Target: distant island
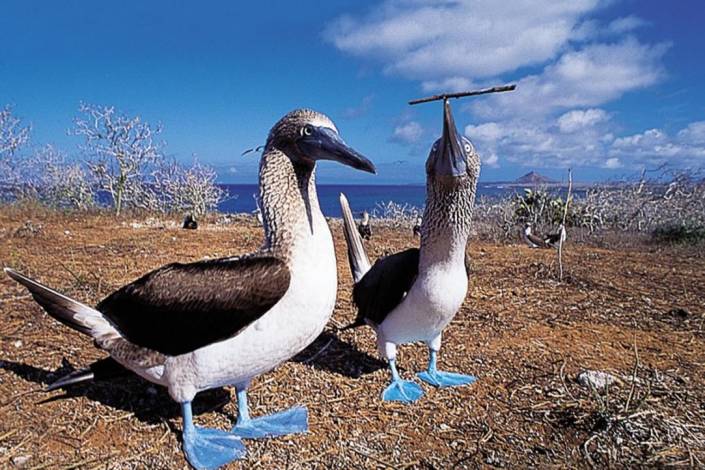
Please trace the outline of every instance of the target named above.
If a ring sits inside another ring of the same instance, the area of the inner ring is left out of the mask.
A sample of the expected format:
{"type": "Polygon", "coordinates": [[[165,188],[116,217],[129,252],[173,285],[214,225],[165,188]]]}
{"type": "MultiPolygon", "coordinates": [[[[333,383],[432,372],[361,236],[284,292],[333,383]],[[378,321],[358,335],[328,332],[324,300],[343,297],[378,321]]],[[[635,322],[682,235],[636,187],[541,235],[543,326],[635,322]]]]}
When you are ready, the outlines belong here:
{"type": "MultiPolygon", "coordinates": [[[[486,188],[507,188],[530,187],[544,186],[549,187],[558,188],[567,186],[567,182],[560,182],[549,178],[534,171],[530,171],[530,172],[512,181],[484,182],[479,184],[486,188]]],[[[586,184],[573,182],[574,186],[587,186],[586,184]]]]}

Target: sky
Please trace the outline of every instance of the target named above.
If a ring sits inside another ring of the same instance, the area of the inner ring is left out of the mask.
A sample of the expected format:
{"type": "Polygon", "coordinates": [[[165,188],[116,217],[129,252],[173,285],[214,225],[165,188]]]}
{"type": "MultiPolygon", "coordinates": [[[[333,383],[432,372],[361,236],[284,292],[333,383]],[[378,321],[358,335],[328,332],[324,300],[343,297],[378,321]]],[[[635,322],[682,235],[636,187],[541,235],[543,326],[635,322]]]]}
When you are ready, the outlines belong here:
{"type": "Polygon", "coordinates": [[[443,127],[441,102],[409,106],[406,101],[428,95],[510,83],[518,84],[515,92],[452,101],[457,127],[473,141],[483,161],[481,181],[511,180],[531,170],[562,180],[570,167],[580,182],[616,179],[666,164],[676,168],[705,168],[705,8],[701,0],[523,0],[499,2],[495,0],[361,0],[232,2],[228,1],[123,1],[119,2],[3,0],[0,16],[0,106],[11,105],[15,115],[32,126],[32,148],[51,143],[68,155],[78,155],[80,139],[67,133],[78,113],[79,102],[114,106],[123,113],[162,125],[167,154],[187,163],[196,159],[217,168],[221,182],[256,183],[258,154],[241,155],[244,150],[264,143],[270,127],[287,111],[306,106],[331,116],[346,141],[378,164],[377,177],[327,162],[320,166],[319,183],[397,184],[423,183],[427,152],[443,127]]]}

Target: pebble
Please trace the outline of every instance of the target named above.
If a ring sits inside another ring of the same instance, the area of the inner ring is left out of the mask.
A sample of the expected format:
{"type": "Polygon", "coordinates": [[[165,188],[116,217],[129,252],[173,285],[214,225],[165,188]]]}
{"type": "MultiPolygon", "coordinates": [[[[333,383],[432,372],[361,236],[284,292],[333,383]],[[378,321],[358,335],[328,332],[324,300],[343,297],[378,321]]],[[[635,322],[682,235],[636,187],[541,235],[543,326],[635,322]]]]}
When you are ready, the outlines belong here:
{"type": "Polygon", "coordinates": [[[32,457],[30,456],[32,455],[20,455],[12,458],[11,460],[14,466],[18,467],[22,467],[26,465],[32,457]]]}
{"type": "Polygon", "coordinates": [[[608,373],[601,371],[588,370],[580,373],[577,378],[578,382],[585,387],[592,387],[598,390],[604,389],[606,387],[621,382],[618,378],[608,373]]]}

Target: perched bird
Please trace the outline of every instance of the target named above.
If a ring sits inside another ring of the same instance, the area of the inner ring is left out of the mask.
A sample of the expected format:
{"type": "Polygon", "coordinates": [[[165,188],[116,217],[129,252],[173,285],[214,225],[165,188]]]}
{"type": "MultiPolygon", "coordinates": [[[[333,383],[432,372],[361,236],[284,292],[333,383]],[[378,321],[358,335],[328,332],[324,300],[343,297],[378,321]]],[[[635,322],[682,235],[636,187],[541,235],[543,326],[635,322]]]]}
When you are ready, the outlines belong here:
{"type": "Polygon", "coordinates": [[[371,238],[372,233],[369,221],[369,215],[367,211],[363,211],[362,218],[357,227],[358,231],[360,235],[363,239],[368,240],[371,238]]]}
{"type": "Polygon", "coordinates": [[[335,304],[337,285],[336,260],[331,232],[321,212],[315,186],[316,160],[333,160],[363,171],[376,172],[373,163],[345,144],[332,121],[326,115],[302,108],[287,114],[271,128],[260,164],[259,179],[264,225],[264,243],[260,250],[251,254],[185,264],[174,263],[151,272],[111,294],[94,308],[72,299],[11,269],[4,269],[9,276],[29,289],[35,300],[55,319],[92,338],[97,346],[110,354],[111,358],[67,380],[74,382],[94,376],[99,370],[108,371],[117,363],[150,381],[167,387],[171,397],[181,404],[183,419],[183,447],[188,460],[195,468],[213,468],[246,455],[240,439],[302,432],[307,429],[307,410],[301,407],[258,418],[250,418],[246,391],[252,378],[271,370],[301,351],[318,336],[331,316],[335,304]],[[237,390],[238,418],[232,431],[198,428],[193,425],[191,402],[199,391],[232,384],[237,390]]]}
{"type": "Polygon", "coordinates": [[[422,217],[418,217],[414,226],[413,227],[413,235],[416,236],[420,236],[421,234],[422,217]]]}
{"type": "Polygon", "coordinates": [[[184,229],[189,229],[194,230],[198,228],[198,224],[196,220],[193,216],[192,214],[187,214],[184,219],[182,227],[184,229]]]}
{"type": "Polygon", "coordinates": [[[559,244],[564,243],[567,237],[566,231],[564,225],[560,223],[557,232],[547,235],[544,239],[544,243],[554,248],[558,248],[559,244]]]}
{"type": "Polygon", "coordinates": [[[458,311],[466,296],[468,285],[468,270],[466,260],[466,247],[471,227],[471,217],[481,161],[469,140],[459,135],[455,126],[449,102],[445,99],[443,134],[434,144],[426,163],[427,183],[426,206],[420,230],[420,249],[413,248],[381,258],[371,267],[360,238],[355,230],[347,198],[342,193],[340,198],[350,265],[354,280],[353,300],[358,309],[357,319],[347,329],[367,324],[376,330],[379,353],[389,362],[392,382],[383,393],[383,399],[410,402],[419,399],[423,393],[418,383],[401,379],[396,368],[397,345],[424,340],[431,354],[427,371],[418,374],[420,379],[438,387],[469,384],[475,380],[473,376],[438,371],[437,366],[437,355],[441,347],[441,333],[458,311]]]}

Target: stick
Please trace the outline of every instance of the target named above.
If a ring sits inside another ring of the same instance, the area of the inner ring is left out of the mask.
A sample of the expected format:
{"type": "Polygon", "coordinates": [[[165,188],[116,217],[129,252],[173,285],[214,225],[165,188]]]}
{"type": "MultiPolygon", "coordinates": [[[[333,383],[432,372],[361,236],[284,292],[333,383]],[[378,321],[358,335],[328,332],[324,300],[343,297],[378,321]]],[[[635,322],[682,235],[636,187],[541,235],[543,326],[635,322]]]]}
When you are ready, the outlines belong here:
{"type": "Polygon", "coordinates": [[[441,94],[409,101],[409,105],[414,105],[422,103],[452,98],[456,98],[501,92],[512,91],[516,89],[516,84],[508,85],[494,87],[478,90],[463,92],[441,94]]]}
{"type": "Polygon", "coordinates": [[[565,226],[568,209],[571,201],[572,183],[572,171],[570,168],[568,171],[569,184],[567,197],[562,218],[562,221],[559,234],[558,253],[559,275],[559,282],[562,282],[563,278],[562,250],[563,242],[563,231],[565,231],[565,226]]]}

